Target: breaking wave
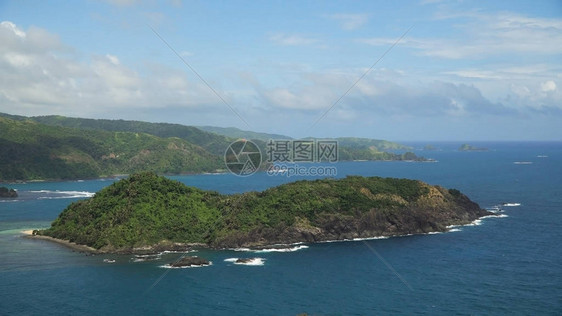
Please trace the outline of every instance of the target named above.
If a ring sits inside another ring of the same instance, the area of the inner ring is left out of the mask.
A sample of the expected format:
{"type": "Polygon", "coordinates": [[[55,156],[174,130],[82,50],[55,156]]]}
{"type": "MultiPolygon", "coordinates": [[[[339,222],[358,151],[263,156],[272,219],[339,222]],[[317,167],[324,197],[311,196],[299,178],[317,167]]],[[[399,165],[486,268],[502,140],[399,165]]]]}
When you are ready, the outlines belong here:
{"type": "Polygon", "coordinates": [[[228,262],[230,262],[239,265],[258,266],[263,266],[265,262],[265,259],[263,258],[248,258],[248,261],[244,262],[236,262],[241,258],[228,258],[223,261],[228,262]]]}
{"type": "Polygon", "coordinates": [[[64,191],[54,190],[56,191],[48,190],[39,190],[37,191],[29,191],[29,192],[42,194],[40,195],[43,195],[37,198],[40,199],[59,199],[80,198],[87,198],[92,197],[96,194],[94,192],[82,191],[64,191]]]}

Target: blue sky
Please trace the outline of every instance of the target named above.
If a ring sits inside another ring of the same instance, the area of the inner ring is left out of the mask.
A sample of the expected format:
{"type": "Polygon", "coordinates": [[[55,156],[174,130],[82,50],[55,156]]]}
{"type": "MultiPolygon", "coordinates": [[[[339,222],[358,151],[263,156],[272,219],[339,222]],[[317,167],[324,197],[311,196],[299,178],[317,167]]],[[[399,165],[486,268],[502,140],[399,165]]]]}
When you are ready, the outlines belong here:
{"type": "Polygon", "coordinates": [[[91,1],[24,1],[0,1],[0,112],[30,116],[55,114],[78,117],[124,119],[230,127],[302,137],[354,136],[404,141],[459,140],[562,140],[562,2],[558,1],[240,1],[178,1],[125,0],[91,1]],[[158,36],[162,37],[204,80],[200,79],[158,36]],[[404,36],[374,67],[369,69],[403,34],[404,36]]]}

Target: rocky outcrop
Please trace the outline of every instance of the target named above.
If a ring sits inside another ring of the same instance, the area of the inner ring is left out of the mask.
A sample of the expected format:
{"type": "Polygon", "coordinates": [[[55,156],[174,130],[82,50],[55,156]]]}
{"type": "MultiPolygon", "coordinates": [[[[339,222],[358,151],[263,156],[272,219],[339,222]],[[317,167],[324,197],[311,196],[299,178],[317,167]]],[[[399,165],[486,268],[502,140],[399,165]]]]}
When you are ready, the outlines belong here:
{"type": "Polygon", "coordinates": [[[176,261],[169,264],[172,267],[178,268],[181,267],[203,266],[207,265],[211,264],[209,263],[211,262],[206,259],[200,257],[194,256],[185,256],[187,257],[183,257],[176,261]]]}
{"type": "Polygon", "coordinates": [[[0,198],[14,198],[18,197],[18,196],[17,192],[13,189],[9,189],[5,187],[0,187],[0,198]]]}
{"type": "MultiPolygon", "coordinates": [[[[442,187],[423,184],[429,192],[413,202],[396,201],[399,206],[392,211],[381,209],[373,208],[366,212],[353,214],[325,213],[318,215],[313,222],[302,218],[297,218],[292,226],[266,227],[260,227],[245,233],[239,232],[231,234],[212,245],[218,248],[231,248],[244,247],[259,248],[267,245],[306,242],[310,243],[333,240],[346,240],[358,238],[386,237],[413,234],[423,234],[431,232],[446,232],[449,225],[461,225],[468,224],[482,216],[493,215],[493,213],[480,208],[478,204],[472,201],[457,190],[448,190],[442,187]]],[[[372,199],[381,199],[379,194],[372,199]]],[[[389,200],[397,198],[389,195],[389,200]]]]}

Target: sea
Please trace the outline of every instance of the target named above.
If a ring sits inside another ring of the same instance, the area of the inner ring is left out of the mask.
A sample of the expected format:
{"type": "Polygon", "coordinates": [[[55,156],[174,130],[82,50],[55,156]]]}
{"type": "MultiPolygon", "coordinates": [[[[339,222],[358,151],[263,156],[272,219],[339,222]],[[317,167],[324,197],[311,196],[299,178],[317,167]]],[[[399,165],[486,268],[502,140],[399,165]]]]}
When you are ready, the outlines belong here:
{"type": "MultiPolygon", "coordinates": [[[[7,184],[19,192],[18,199],[0,201],[0,315],[297,315],[303,313],[310,315],[562,315],[562,142],[500,142],[470,143],[489,151],[460,152],[458,142],[431,143],[437,150],[422,150],[424,143],[411,143],[418,155],[433,159],[437,162],[343,162],[325,165],[337,167],[337,177],[353,175],[409,178],[460,190],[483,208],[495,209],[500,216],[488,217],[461,227],[452,227],[450,232],[378,239],[291,245],[281,251],[272,248],[258,252],[248,249],[216,250],[200,249],[188,254],[204,257],[213,263],[207,267],[172,269],[168,264],[187,254],[165,253],[150,257],[137,257],[130,255],[86,255],[50,242],[23,238],[22,230],[48,227],[61,211],[71,203],[90,196],[118,179],[102,179],[56,182],[34,182],[7,184]],[[236,258],[255,258],[245,264],[236,264],[236,258]]],[[[229,194],[263,189],[289,182],[320,177],[273,175],[261,172],[247,177],[224,174],[169,176],[188,185],[229,194]]]]}

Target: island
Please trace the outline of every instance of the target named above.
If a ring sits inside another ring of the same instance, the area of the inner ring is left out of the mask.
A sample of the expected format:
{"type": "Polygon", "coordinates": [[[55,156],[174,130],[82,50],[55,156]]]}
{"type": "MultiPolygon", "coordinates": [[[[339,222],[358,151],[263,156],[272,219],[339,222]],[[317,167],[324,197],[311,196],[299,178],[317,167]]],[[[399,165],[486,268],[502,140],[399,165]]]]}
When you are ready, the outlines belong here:
{"type": "Polygon", "coordinates": [[[488,151],[488,148],[478,147],[473,146],[468,144],[464,144],[460,146],[458,150],[461,151],[488,151]]]}
{"type": "Polygon", "coordinates": [[[448,231],[448,226],[467,224],[483,216],[494,214],[481,208],[458,190],[435,186],[416,180],[374,177],[349,176],[341,179],[302,180],[274,187],[261,192],[251,192],[227,195],[191,187],[151,172],[145,172],[136,174],[107,186],[90,198],[74,202],[63,211],[47,230],[34,230],[32,237],[80,245],[99,253],[132,253],[149,250],[196,246],[220,249],[245,247],[256,248],[272,245],[391,236],[448,231]]]}
{"type": "Polygon", "coordinates": [[[11,189],[4,187],[0,187],[0,198],[14,198],[18,197],[18,196],[17,192],[13,189],[11,189]]]}

